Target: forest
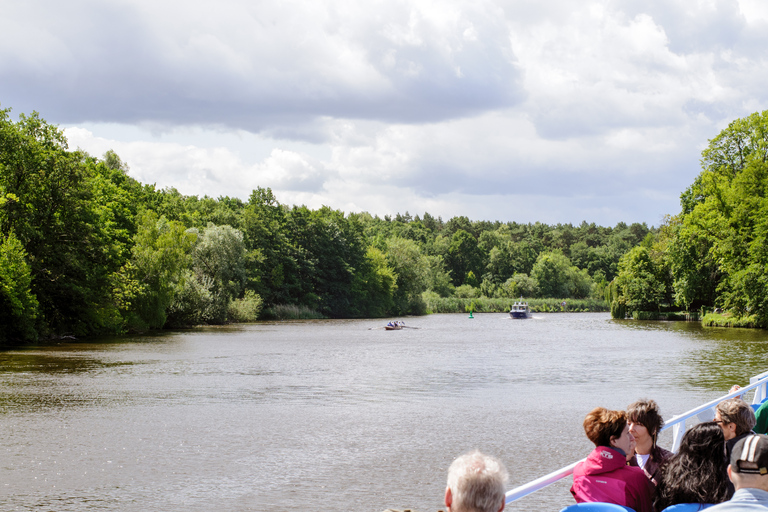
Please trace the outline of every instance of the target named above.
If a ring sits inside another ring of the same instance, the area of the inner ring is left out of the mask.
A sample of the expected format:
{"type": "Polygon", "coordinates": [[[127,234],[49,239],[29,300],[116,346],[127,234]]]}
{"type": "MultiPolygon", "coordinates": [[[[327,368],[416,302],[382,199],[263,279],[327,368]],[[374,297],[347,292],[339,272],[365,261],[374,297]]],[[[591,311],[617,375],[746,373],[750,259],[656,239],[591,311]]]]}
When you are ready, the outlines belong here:
{"type": "MultiPolygon", "coordinates": [[[[184,196],[173,188],[160,189],[129,177],[129,165],[111,150],[99,158],[69,147],[62,131],[35,112],[12,119],[10,109],[0,110],[0,344],[14,344],[65,336],[84,336],[287,317],[367,318],[428,313],[428,305],[444,299],[518,298],[595,299],[601,303],[622,269],[622,258],[638,247],[651,253],[671,227],[657,230],[638,223],[603,227],[583,222],[579,225],[478,221],[461,216],[445,220],[428,214],[385,216],[282,204],[269,188],[257,188],[246,198],[184,196]]],[[[632,298],[623,293],[619,299],[631,307],[632,298]]]]}
{"type": "Polygon", "coordinates": [[[681,195],[681,211],[675,215],[669,215],[648,241],[630,250],[620,261],[618,274],[607,292],[614,318],[643,317],[643,312],[657,312],[675,307],[703,312],[703,322],[708,325],[768,327],[768,110],[733,121],[708,143],[701,156],[701,171],[694,181],[681,195]]]}

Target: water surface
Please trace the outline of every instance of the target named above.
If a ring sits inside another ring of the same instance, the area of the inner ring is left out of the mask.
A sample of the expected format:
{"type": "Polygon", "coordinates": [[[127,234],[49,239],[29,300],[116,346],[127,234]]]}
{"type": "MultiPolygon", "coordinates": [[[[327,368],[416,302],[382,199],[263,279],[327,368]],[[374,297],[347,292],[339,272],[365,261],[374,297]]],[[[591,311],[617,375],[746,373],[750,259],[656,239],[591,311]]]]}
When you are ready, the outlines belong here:
{"type": "MultiPolygon", "coordinates": [[[[285,322],[202,329],[153,336],[60,343],[53,346],[0,353],[0,510],[303,511],[328,507],[334,510],[379,512],[387,508],[412,508],[423,512],[440,510],[448,464],[458,455],[474,447],[500,457],[511,471],[510,489],[583,457],[591,448],[580,425],[585,414],[596,405],[620,409],[641,397],[655,398],[666,418],[723,394],[734,383],[746,384],[749,377],[768,369],[768,336],[764,330],[706,329],[695,323],[612,321],[607,314],[537,314],[533,320],[513,321],[500,314],[440,315],[406,319],[411,329],[383,331],[378,320],[285,322]]],[[[571,503],[567,480],[510,505],[509,510],[553,511],[571,503]]]]}

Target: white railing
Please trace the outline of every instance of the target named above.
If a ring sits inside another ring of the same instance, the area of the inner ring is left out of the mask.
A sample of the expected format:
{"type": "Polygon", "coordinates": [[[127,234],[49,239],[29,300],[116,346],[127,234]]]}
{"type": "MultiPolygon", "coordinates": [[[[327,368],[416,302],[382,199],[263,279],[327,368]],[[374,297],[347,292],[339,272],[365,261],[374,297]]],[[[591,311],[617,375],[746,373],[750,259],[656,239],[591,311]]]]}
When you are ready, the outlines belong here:
{"type": "MultiPolygon", "coordinates": [[[[754,389],[753,404],[761,403],[768,395],[768,371],[751,378],[749,385],[709,402],[689,411],[665,421],[665,425],[661,430],[673,428],[673,442],[672,451],[677,452],[686,429],[686,421],[695,417],[697,422],[708,421],[714,419],[714,407],[723,400],[740,396],[754,389]]],[[[572,474],[576,465],[586,459],[582,459],[565,467],[511,490],[506,493],[505,503],[509,503],[541,489],[572,474]]]]}

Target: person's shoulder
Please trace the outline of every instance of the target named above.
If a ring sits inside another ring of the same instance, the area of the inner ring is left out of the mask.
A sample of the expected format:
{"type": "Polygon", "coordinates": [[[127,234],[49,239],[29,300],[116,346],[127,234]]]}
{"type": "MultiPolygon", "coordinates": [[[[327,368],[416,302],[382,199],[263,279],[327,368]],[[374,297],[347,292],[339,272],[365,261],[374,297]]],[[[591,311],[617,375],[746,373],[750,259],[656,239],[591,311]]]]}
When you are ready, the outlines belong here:
{"type": "Polygon", "coordinates": [[[644,470],[636,466],[630,466],[628,465],[621,468],[624,473],[626,480],[630,480],[637,485],[641,487],[647,487],[648,485],[652,485],[649,479],[644,470]]]}
{"type": "Polygon", "coordinates": [[[671,458],[674,454],[673,452],[657,445],[655,448],[654,459],[658,462],[663,462],[671,458]]]}

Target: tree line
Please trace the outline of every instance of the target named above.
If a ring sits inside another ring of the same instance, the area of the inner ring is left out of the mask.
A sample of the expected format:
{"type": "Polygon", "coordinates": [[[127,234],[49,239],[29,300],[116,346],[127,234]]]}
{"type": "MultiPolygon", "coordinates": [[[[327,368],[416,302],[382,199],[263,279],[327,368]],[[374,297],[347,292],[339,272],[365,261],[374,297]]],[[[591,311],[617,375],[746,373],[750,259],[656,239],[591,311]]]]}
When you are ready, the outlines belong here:
{"type": "Polygon", "coordinates": [[[620,261],[618,275],[608,290],[614,316],[620,318],[641,311],[658,311],[675,307],[691,310],[708,310],[718,308],[747,325],[768,328],[768,110],[733,121],[713,139],[703,151],[701,161],[702,170],[691,185],[681,194],[681,209],[678,214],[667,216],[664,223],[647,241],[629,251],[620,261]]]}
{"type": "Polygon", "coordinates": [[[364,212],[347,214],[327,207],[316,209],[281,204],[269,188],[254,189],[247,199],[186,196],[172,188],[160,189],[129,177],[127,165],[111,150],[100,158],[69,148],[62,131],[33,112],[13,121],[7,108],[0,113],[0,344],[30,341],[51,336],[111,333],[261,319],[289,306],[326,317],[377,317],[425,313],[424,292],[441,297],[603,297],[608,284],[619,274],[622,255],[659,233],[643,224],[603,227],[584,222],[580,225],[475,221],[459,215],[446,221],[426,213],[412,217],[409,213],[380,217],[364,212]]]}

